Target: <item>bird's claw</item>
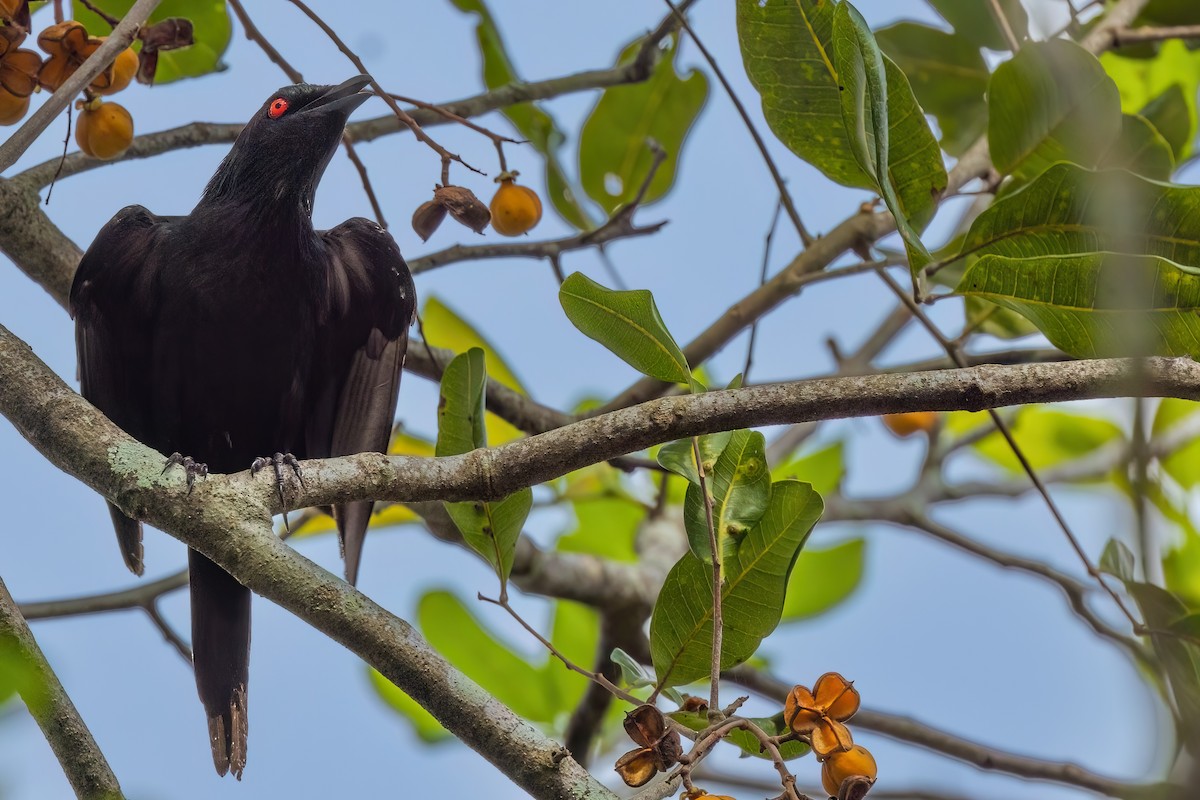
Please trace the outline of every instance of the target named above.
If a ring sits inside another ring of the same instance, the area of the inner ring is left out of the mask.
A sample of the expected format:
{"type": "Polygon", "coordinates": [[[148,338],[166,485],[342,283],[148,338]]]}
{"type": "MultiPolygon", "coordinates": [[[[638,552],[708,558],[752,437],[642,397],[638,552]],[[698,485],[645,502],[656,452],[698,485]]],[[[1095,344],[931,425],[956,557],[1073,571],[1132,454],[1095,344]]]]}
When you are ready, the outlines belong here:
{"type": "MultiPolygon", "coordinates": [[[[290,467],[303,489],[305,485],[301,467],[296,457],[290,453],[277,453],[272,456],[255,458],[250,467],[252,474],[257,474],[260,470],[269,465],[273,467],[278,495],[281,505],[286,505],[284,490],[284,466],[290,467]]],[[[286,510],[283,515],[285,530],[290,531],[286,510]]]]}
{"type": "Polygon", "coordinates": [[[185,469],[188,494],[191,494],[197,477],[207,477],[209,470],[207,464],[195,461],[191,456],[183,456],[180,452],[174,452],[168,457],[161,474],[165,474],[171,466],[178,465],[185,469]]]}

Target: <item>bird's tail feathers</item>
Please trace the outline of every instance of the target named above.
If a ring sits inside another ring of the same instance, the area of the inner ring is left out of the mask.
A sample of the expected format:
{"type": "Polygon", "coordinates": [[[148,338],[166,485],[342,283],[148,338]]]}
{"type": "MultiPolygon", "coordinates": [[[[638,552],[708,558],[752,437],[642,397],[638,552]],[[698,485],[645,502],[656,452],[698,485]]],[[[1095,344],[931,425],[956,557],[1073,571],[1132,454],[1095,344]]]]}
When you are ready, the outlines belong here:
{"type": "Polygon", "coordinates": [[[121,553],[126,565],[135,575],[142,576],[144,571],[142,526],[140,522],[127,516],[114,505],[110,503],[109,508],[121,553]]]}

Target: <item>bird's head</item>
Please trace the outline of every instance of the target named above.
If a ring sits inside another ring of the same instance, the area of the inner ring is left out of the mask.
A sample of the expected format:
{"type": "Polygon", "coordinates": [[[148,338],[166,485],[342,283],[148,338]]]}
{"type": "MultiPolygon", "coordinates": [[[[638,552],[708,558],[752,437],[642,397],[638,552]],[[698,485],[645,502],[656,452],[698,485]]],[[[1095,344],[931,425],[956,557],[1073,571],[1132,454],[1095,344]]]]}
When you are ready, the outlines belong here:
{"type": "Polygon", "coordinates": [[[273,93],[250,119],[205,190],[205,200],[251,201],[257,204],[283,204],[298,200],[309,213],[317,184],[337,147],[350,114],[372,95],[361,91],[372,79],[361,74],[336,86],[301,84],[285,86],[273,93]]]}

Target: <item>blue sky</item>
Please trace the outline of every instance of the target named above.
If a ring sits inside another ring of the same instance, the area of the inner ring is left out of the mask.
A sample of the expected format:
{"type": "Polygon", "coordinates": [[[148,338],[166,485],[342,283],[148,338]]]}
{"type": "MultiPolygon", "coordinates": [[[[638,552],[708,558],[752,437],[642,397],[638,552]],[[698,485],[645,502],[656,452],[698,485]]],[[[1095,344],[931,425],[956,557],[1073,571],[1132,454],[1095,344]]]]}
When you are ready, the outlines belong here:
{"type": "MultiPolygon", "coordinates": [[[[1055,589],[965,557],[911,532],[876,526],[819,525],[812,541],[821,546],[864,532],[870,541],[866,582],[850,602],[820,619],[781,630],[763,646],[778,672],[804,683],[831,669],[854,678],[870,707],[906,714],[987,744],[1077,762],[1103,774],[1134,779],[1156,770],[1164,714],[1129,662],[1083,630],[1055,589]]],[[[372,692],[359,659],[283,611],[255,599],[249,764],[241,784],[215,777],[190,672],[139,611],[36,623],[34,632],[131,797],[416,796],[515,798],[524,796],[483,759],[458,744],[429,749],[372,692]]],[[[608,252],[628,285],[651,289],[675,338],[687,341],[754,286],[776,192],[728,98],[714,90],[682,153],[682,170],[671,196],[640,213],[641,221],[671,220],[659,235],[616,244],[608,252]]],[[[486,333],[539,401],[565,408],[587,395],[615,393],[636,378],[631,369],[574,330],[561,312],[550,267],[541,261],[462,263],[418,277],[418,293],[441,298],[486,333]]],[[[45,462],[6,422],[0,422],[0,503],[7,512],[0,538],[0,573],[19,601],[110,591],[134,584],[117,553],[102,499],[45,462]]],[[[472,21],[443,0],[337,3],[313,2],[389,90],[438,102],[481,90],[472,21]]],[[[529,81],[610,65],[625,42],[658,23],[666,6],[642,0],[566,4],[552,0],[510,0],[491,4],[520,72],[529,81]]],[[[831,370],[826,336],[854,348],[894,302],[878,280],[869,275],[814,286],[763,320],[755,362],[754,380],[789,379],[831,370]]],[[[226,149],[213,145],[88,172],[58,184],[47,212],[82,247],[117,209],[134,202],[164,214],[187,213],[226,149]]],[[[242,122],[285,79],[237,30],[225,71],[181,85],[132,88],[120,96],[142,133],[196,121],[242,122]]],[[[467,597],[493,585],[489,571],[466,554],[408,527],[371,536],[359,586],[389,609],[410,619],[418,596],[432,588],[453,587],[467,597]]],[[[832,185],[770,137],[740,63],[731,3],[700,2],[693,21],[769,140],[810,231],[828,230],[869,197],[865,192],[832,185]]],[[[449,222],[423,245],[406,223],[438,178],[437,158],[403,134],[359,146],[402,251],[415,256],[459,242],[486,241],[449,222]]],[[[882,787],[935,787],[981,798],[1075,798],[1084,793],[993,776],[863,732],[880,765],[882,787]]],[[[965,503],[943,517],[982,541],[1078,572],[1077,563],[1041,505],[1026,500],[965,503]]],[[[72,327],[63,310],[0,255],[0,319],[69,382],[76,375],[72,327]]],[[[849,494],[874,495],[902,489],[921,454],[919,443],[894,441],[873,419],[828,424],[820,438],[849,441],[849,494]]],[[[31,720],[22,713],[0,720],[0,799],[68,797],[61,769],[31,720]]],[[[337,83],[356,70],[285,1],[248,3],[257,24],[311,82],[337,83]]],[[[1065,510],[1092,554],[1129,524],[1124,507],[1101,493],[1065,493],[1065,510]]],[[[318,192],[315,218],[321,228],[370,211],[353,168],[339,155],[318,192]]],[[[402,388],[399,415],[412,429],[434,433],[436,386],[410,375],[402,388]]],[[[874,27],[899,18],[936,20],[923,2],[866,0],[857,5],[874,27]]],[[[167,575],[184,565],[184,548],[163,534],[147,535],[147,577],[167,575]]],[[[435,137],[494,173],[491,143],[464,129],[438,127],[435,137]]],[[[565,131],[577,132],[595,97],[577,94],[547,104],[565,131]]],[[[64,125],[56,121],[9,174],[59,154],[64,125]]],[[[938,354],[915,325],[884,356],[894,362],[938,354]]],[[[306,555],[340,573],[334,540],[326,536],[297,543],[306,555]]],[[[730,377],[741,369],[746,337],[739,337],[712,361],[715,374],[730,377]]],[[[486,607],[474,609],[524,653],[537,655],[537,647],[486,607]]],[[[508,147],[509,164],[538,187],[539,158],[529,149],[508,147]]],[[[186,593],[174,593],[162,605],[175,628],[188,630],[186,593]]],[[[593,253],[566,257],[563,266],[608,282],[593,253]]],[[[793,233],[781,227],[771,267],[778,270],[798,249],[793,233]]],[[[455,179],[490,198],[492,180],[458,172],[455,179]]],[[[948,331],[959,321],[956,307],[941,303],[933,316],[948,331]]],[[[548,213],[535,237],[564,235],[568,228],[548,213]]],[[[795,769],[807,785],[817,784],[817,766],[802,762],[795,769]]],[[[545,618],[545,604],[530,600],[522,606],[534,621],[545,618]]],[[[551,536],[564,523],[544,517],[536,533],[551,536]]],[[[355,118],[384,114],[383,103],[371,100],[355,118]]],[[[952,212],[934,223],[929,239],[936,244],[952,212]]],[[[695,46],[686,43],[683,64],[700,64],[695,46]]],[[[1097,412],[1123,416],[1116,406],[1091,405],[1097,412]]],[[[1044,2],[1047,21],[1064,3],[1044,2]]],[[[491,114],[483,122],[503,131],[505,122],[491,114]]],[[[722,767],[746,771],[731,757],[722,767]]]]}

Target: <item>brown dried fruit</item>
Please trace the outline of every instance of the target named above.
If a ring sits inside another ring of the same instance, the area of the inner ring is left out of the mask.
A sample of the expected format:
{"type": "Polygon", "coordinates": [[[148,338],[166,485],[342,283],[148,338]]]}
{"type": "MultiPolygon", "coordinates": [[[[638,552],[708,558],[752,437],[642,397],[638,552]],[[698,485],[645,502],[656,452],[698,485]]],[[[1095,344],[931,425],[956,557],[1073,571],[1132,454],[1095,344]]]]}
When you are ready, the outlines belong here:
{"type": "Polygon", "coordinates": [[[453,185],[443,186],[438,185],[434,191],[434,200],[444,206],[449,213],[456,221],[477,233],[482,233],[492,219],[488,207],[484,204],[467,188],[453,185]]]}
{"type": "Polygon", "coordinates": [[[138,35],[143,44],[139,54],[136,76],[139,83],[149,85],[153,83],[155,77],[159,52],[190,46],[193,42],[193,27],[191,21],[185,18],[169,18],[141,30],[138,35]]]}
{"type": "Polygon", "coordinates": [[[680,710],[686,712],[695,713],[707,711],[709,706],[707,701],[697,696],[689,696],[685,697],[680,710]]]}
{"type": "Polygon", "coordinates": [[[435,200],[431,200],[423,203],[417,208],[412,217],[412,227],[424,243],[437,229],[444,220],[447,214],[445,206],[435,200]]]}
{"type": "MultiPolygon", "coordinates": [[[[28,98],[37,87],[37,75],[42,63],[40,56],[34,51],[16,48],[24,36],[10,37],[0,35],[0,87],[16,98],[28,98]]],[[[1,27],[0,31],[9,30],[1,27]]]]}
{"type": "Polygon", "coordinates": [[[18,28],[28,31],[31,25],[29,5],[29,0],[0,0],[0,20],[9,23],[9,27],[18,28]]]}
{"type": "Polygon", "coordinates": [[[617,761],[614,768],[627,785],[635,788],[643,785],[651,780],[657,772],[654,753],[650,748],[639,748],[622,755],[617,761]]]}
{"type": "Polygon", "coordinates": [[[654,764],[659,771],[664,771],[676,763],[683,752],[678,732],[669,729],[664,716],[656,707],[650,704],[644,704],[627,713],[623,724],[627,733],[633,741],[650,750],[654,758],[654,764]]]}
{"type": "Polygon", "coordinates": [[[30,103],[30,97],[18,97],[0,87],[0,126],[12,125],[20,121],[28,110],[30,103]]]}
{"type": "Polygon", "coordinates": [[[818,758],[824,758],[832,752],[848,750],[854,745],[849,729],[842,723],[858,711],[861,699],[853,684],[836,672],[822,674],[814,685],[812,693],[802,685],[794,686],[785,701],[784,719],[794,733],[810,736],[810,743],[818,758]]]}
{"type": "MultiPolygon", "coordinates": [[[[72,19],[46,27],[38,37],[38,46],[50,56],[39,70],[38,79],[42,86],[52,91],[56,90],[102,45],[102,40],[89,34],[83,25],[72,19]]],[[[93,80],[91,87],[100,90],[107,89],[112,80],[112,65],[93,80]]]]}

